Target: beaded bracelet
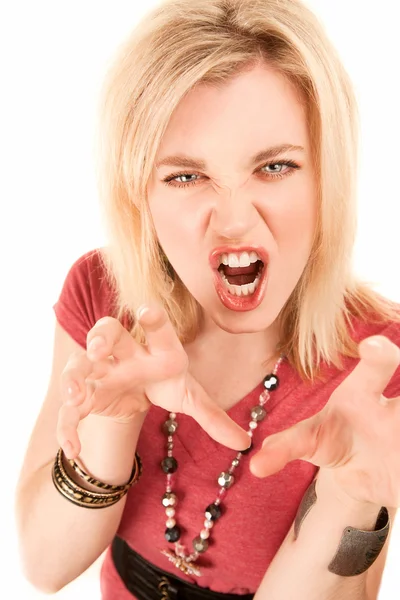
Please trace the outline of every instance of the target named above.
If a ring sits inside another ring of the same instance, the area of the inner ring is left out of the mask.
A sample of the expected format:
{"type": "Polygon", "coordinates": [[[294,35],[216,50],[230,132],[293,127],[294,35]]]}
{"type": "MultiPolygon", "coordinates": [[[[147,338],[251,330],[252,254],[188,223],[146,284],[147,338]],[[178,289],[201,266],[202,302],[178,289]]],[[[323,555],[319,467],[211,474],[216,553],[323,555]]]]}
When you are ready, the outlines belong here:
{"type": "MultiPolygon", "coordinates": [[[[142,464],[139,455],[135,454],[134,466],[130,480],[125,486],[115,486],[118,488],[124,488],[105,493],[100,493],[88,490],[83,488],[73,481],[65,470],[62,461],[63,452],[61,448],[57,453],[52,472],[52,480],[57,490],[67,499],[76,505],[88,508],[101,508],[115,504],[127,493],[130,487],[138,481],[142,473],[142,464]]],[[[113,488],[109,483],[103,485],[113,488]]],[[[110,489],[104,487],[97,485],[102,489],[110,489]]],[[[101,484],[104,482],[97,482],[101,484]]]]}

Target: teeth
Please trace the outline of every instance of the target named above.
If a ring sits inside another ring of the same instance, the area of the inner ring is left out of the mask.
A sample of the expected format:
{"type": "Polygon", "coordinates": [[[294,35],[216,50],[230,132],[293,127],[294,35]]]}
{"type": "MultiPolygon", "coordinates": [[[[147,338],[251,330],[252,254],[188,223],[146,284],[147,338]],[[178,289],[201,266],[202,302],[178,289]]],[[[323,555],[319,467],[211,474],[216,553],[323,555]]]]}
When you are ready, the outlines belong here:
{"type": "Polygon", "coordinates": [[[243,285],[233,285],[229,283],[227,279],[223,273],[221,273],[221,277],[224,283],[228,290],[232,295],[241,296],[245,296],[253,294],[257,288],[260,280],[260,276],[257,276],[255,280],[251,283],[243,285]]]}
{"type": "Polygon", "coordinates": [[[247,267],[261,259],[255,251],[251,251],[249,254],[248,252],[236,253],[222,254],[220,261],[220,263],[230,267],[247,267]]]}
{"type": "Polygon", "coordinates": [[[228,255],[229,267],[239,267],[240,265],[240,261],[238,255],[234,254],[230,254],[228,255]]]}
{"type": "Polygon", "coordinates": [[[260,260],[256,252],[255,251],[251,251],[250,254],[250,263],[254,263],[258,261],[256,260],[260,260]]]}
{"type": "Polygon", "coordinates": [[[247,252],[243,252],[240,256],[240,267],[246,267],[250,266],[250,258],[248,253],[247,252]]]}

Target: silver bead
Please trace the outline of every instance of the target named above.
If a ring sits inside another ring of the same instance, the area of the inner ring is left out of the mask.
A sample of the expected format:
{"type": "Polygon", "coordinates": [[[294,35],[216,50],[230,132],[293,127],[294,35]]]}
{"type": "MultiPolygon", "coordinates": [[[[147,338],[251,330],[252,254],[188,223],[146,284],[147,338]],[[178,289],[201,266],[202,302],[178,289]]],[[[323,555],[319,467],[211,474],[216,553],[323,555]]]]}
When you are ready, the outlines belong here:
{"type": "Polygon", "coordinates": [[[240,462],[240,460],[236,458],[232,461],[232,467],[236,468],[237,467],[239,466],[240,462]]]}
{"type": "Polygon", "coordinates": [[[214,524],[214,522],[210,520],[206,519],[204,522],[204,527],[207,529],[212,529],[212,528],[214,524]]]}
{"type": "Polygon", "coordinates": [[[265,418],[267,414],[265,409],[261,406],[256,406],[252,408],[251,413],[251,417],[253,421],[261,422],[259,421],[261,421],[265,418]]]}
{"type": "Polygon", "coordinates": [[[193,546],[196,552],[202,553],[205,552],[208,548],[208,544],[207,540],[203,539],[199,536],[193,540],[193,546]]]}
{"type": "Polygon", "coordinates": [[[170,415],[169,414],[171,420],[175,420],[176,418],[176,413],[171,412],[170,415]]]}
{"type": "Polygon", "coordinates": [[[175,516],[175,509],[172,507],[167,507],[165,512],[167,517],[172,518],[175,516]]]}
{"type": "Polygon", "coordinates": [[[164,430],[170,435],[175,433],[178,427],[178,423],[176,421],[169,419],[164,424],[164,430]]]}
{"type": "Polygon", "coordinates": [[[251,430],[255,430],[256,429],[258,425],[257,422],[253,421],[252,420],[249,424],[249,426],[251,430]]]}
{"type": "Polygon", "coordinates": [[[162,503],[164,507],[175,506],[177,503],[177,498],[175,494],[171,492],[168,492],[164,494],[162,499],[162,503]]]}
{"type": "Polygon", "coordinates": [[[234,482],[234,477],[231,473],[227,472],[222,472],[218,478],[218,484],[222,487],[226,489],[230,488],[231,486],[234,482]]]}

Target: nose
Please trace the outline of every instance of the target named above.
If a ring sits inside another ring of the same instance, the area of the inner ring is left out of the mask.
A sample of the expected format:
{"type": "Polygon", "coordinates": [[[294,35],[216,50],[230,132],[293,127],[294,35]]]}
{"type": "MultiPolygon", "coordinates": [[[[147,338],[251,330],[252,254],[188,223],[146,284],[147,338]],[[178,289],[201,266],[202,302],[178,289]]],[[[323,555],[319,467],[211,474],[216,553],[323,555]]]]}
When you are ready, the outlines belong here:
{"type": "Polygon", "coordinates": [[[235,239],[239,240],[243,239],[256,227],[259,218],[257,210],[247,194],[243,193],[234,193],[230,192],[226,194],[219,194],[215,201],[212,211],[209,224],[216,237],[224,238],[232,240],[235,239]]]}

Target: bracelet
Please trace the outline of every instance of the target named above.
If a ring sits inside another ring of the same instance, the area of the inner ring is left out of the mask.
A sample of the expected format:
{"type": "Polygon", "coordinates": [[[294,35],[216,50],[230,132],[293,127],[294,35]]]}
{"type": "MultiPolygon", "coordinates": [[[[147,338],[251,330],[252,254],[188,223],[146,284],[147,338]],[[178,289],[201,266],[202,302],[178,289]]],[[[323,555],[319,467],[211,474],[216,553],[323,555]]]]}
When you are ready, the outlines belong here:
{"type": "Polygon", "coordinates": [[[119,501],[126,492],[106,493],[101,493],[90,491],[81,487],[74,481],[73,481],[65,470],[62,463],[62,453],[58,452],[54,465],[52,476],[54,485],[62,495],[73,503],[80,506],[85,506],[91,508],[99,508],[111,505],[119,501]]]}
{"type": "MultiPolygon", "coordinates": [[[[349,577],[361,574],[368,570],[372,565],[380,553],[388,537],[391,523],[389,513],[386,507],[382,507],[379,512],[373,531],[367,531],[358,529],[348,525],[343,531],[339,545],[335,554],[328,566],[330,572],[343,577],[349,577]]],[[[306,491],[300,504],[295,518],[294,527],[294,538],[297,540],[302,523],[317,502],[316,487],[316,480],[315,478],[306,491]]]]}
{"type": "Polygon", "coordinates": [[[349,526],[344,529],[338,549],[328,568],[329,572],[345,577],[358,575],[365,572],[373,564],[380,553],[385,543],[389,533],[390,525],[390,519],[388,511],[386,507],[382,507],[378,515],[374,530],[370,531],[361,530],[349,526]]]}
{"type": "MultiPolygon", "coordinates": [[[[80,486],[74,481],[71,478],[65,470],[62,461],[63,453],[61,447],[56,456],[52,472],[52,480],[57,490],[67,499],[76,505],[88,508],[101,508],[115,504],[125,495],[133,484],[137,483],[142,473],[142,464],[139,455],[135,454],[134,466],[131,477],[128,483],[123,486],[112,486],[99,481],[97,487],[103,489],[118,488],[104,493],[96,492],[88,490],[80,486]]],[[[96,482],[98,481],[83,471],[87,478],[92,479],[96,482]]]]}
{"type": "MultiPolygon", "coordinates": [[[[99,481],[86,472],[72,459],[68,459],[68,461],[73,470],[77,473],[79,477],[87,482],[92,485],[101,489],[113,491],[124,491],[129,488],[138,481],[140,477],[142,469],[141,461],[139,456],[136,452],[135,457],[135,461],[129,481],[123,485],[114,485],[99,481]],[[139,473],[138,470],[138,465],[139,467],[139,473]]],[[[61,453],[63,449],[59,449],[59,453],[61,453]]]]}

